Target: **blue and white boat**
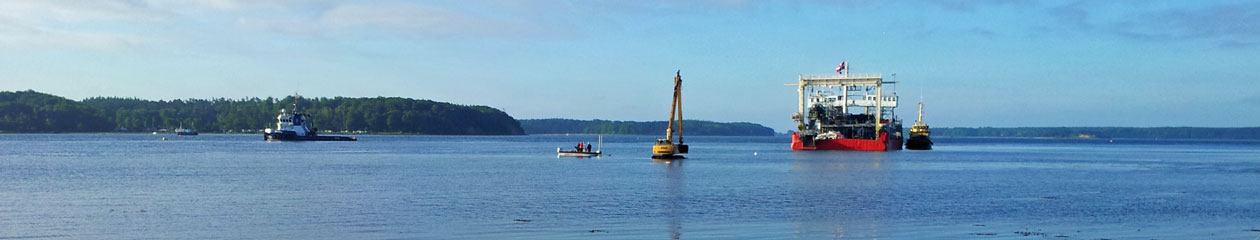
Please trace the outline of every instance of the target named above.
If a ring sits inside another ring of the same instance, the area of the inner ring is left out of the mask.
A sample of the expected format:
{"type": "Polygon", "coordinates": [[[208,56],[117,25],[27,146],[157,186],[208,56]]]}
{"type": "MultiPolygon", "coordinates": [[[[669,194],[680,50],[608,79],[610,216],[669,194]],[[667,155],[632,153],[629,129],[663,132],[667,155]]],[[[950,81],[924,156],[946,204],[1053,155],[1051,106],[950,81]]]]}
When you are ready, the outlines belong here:
{"type": "Polygon", "coordinates": [[[301,96],[295,96],[292,112],[287,112],[283,108],[277,118],[277,124],[275,128],[268,128],[264,130],[264,139],[268,141],[357,141],[357,137],[335,136],[318,136],[316,128],[310,126],[310,115],[298,111],[297,104],[297,100],[301,96]]]}
{"type": "Polygon", "coordinates": [[[198,132],[194,130],[190,129],[186,129],[182,127],[182,122],[180,126],[180,127],[174,130],[178,137],[179,136],[194,136],[198,135],[198,132]]]}

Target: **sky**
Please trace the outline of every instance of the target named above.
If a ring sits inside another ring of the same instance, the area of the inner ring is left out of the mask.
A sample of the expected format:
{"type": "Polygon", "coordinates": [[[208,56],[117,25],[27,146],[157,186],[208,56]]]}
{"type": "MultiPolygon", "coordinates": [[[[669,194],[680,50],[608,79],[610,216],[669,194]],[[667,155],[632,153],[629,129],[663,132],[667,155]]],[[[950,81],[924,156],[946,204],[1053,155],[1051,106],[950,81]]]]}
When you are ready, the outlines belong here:
{"type": "Polygon", "coordinates": [[[98,96],[134,97],[154,100],[265,97],[283,97],[298,93],[306,97],[360,97],[393,96],[496,107],[519,119],[550,118],[658,121],[667,119],[675,70],[682,73],[684,113],[687,119],[758,123],[784,132],[795,127],[789,117],[796,109],[795,83],[799,75],[833,73],[836,65],[847,60],[853,73],[897,74],[895,90],[902,102],[896,113],[909,124],[915,117],[914,101],[925,101],[925,123],[937,127],[1106,126],[1156,127],[1161,126],[1229,127],[1260,125],[1260,1],[1037,1],[1003,0],[886,1],[762,1],[720,0],[674,1],[476,1],[122,0],[72,1],[52,0],[0,0],[0,91],[34,90],[78,100],[98,96]]]}

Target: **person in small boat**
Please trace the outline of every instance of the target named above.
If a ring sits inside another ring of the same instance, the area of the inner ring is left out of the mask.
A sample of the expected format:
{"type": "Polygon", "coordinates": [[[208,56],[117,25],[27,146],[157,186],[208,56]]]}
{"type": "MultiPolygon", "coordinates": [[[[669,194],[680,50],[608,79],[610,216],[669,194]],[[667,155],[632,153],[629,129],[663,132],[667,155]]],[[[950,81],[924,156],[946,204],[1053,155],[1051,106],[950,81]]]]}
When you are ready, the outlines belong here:
{"type": "Polygon", "coordinates": [[[585,152],[591,152],[592,148],[593,147],[589,144],[586,144],[585,147],[585,152]]]}
{"type": "Polygon", "coordinates": [[[576,145],[575,150],[577,152],[581,152],[583,148],[583,144],[584,143],[580,142],[576,145]]]}

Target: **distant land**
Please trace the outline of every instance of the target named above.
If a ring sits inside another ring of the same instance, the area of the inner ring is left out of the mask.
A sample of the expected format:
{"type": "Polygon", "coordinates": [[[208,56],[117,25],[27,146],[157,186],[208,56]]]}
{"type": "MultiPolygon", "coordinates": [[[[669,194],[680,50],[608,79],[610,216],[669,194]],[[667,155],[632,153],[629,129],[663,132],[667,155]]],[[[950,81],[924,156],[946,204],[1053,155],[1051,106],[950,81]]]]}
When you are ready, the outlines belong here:
{"type": "Polygon", "coordinates": [[[932,137],[1037,137],[1060,138],[1135,138],[1158,139],[1260,139],[1260,127],[1218,128],[1186,127],[1031,127],[997,128],[986,127],[976,128],[955,127],[951,128],[932,128],[932,137]]]}
{"type": "MultiPolygon", "coordinates": [[[[527,134],[606,134],[629,135],[664,135],[667,126],[665,121],[657,121],[641,122],[631,121],[589,120],[557,119],[526,119],[518,121],[527,134]]],[[[693,136],[771,136],[775,134],[773,129],[758,124],[741,122],[729,123],[695,120],[683,120],[683,134],[693,136]]]]}
{"type": "MultiPolygon", "coordinates": [[[[292,107],[293,97],[281,98],[215,99],[207,100],[197,99],[154,101],[131,98],[95,97],[79,102],[56,96],[28,90],[15,92],[0,92],[0,132],[22,133],[75,132],[148,132],[163,129],[171,129],[181,126],[205,132],[252,132],[275,125],[278,111],[292,107]]],[[[365,131],[373,133],[427,134],[448,135],[522,135],[524,131],[516,120],[504,112],[491,107],[459,105],[449,103],[393,97],[359,98],[321,98],[311,99],[301,98],[298,102],[300,110],[311,115],[315,128],[337,132],[350,131],[365,131]]]]}
{"type": "MultiPolygon", "coordinates": [[[[97,97],[76,101],[53,95],[28,90],[13,92],[0,92],[0,133],[139,132],[148,132],[182,126],[205,132],[250,132],[274,126],[276,113],[282,108],[290,108],[294,98],[200,99],[156,101],[131,98],[97,97]]],[[[486,106],[471,106],[395,97],[357,98],[334,97],[330,98],[300,99],[300,109],[312,115],[316,128],[337,132],[350,131],[365,131],[373,133],[460,135],[582,134],[663,135],[665,127],[665,121],[644,122],[599,120],[541,119],[516,120],[505,112],[486,106]]],[[[1015,137],[1191,139],[1260,139],[1260,127],[1214,128],[1190,127],[1033,127],[991,128],[950,127],[932,129],[934,137],[1015,137]]],[[[708,121],[686,120],[684,124],[685,135],[734,136],[775,136],[773,129],[754,123],[723,123],[708,121]]]]}

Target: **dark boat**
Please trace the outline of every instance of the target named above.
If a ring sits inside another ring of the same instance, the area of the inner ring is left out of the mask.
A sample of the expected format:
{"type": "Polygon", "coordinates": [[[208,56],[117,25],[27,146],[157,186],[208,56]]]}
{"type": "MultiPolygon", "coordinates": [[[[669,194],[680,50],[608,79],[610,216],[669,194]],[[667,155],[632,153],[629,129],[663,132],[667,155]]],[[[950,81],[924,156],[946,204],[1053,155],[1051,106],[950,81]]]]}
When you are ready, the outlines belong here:
{"type": "Polygon", "coordinates": [[[912,136],[907,139],[905,148],[909,150],[931,150],[934,143],[932,141],[928,136],[912,136]]]}
{"type": "Polygon", "coordinates": [[[275,129],[270,128],[264,129],[264,139],[268,141],[357,141],[356,137],[336,136],[319,136],[316,128],[310,127],[309,115],[298,111],[297,106],[297,100],[301,96],[295,96],[292,113],[286,112],[283,108],[277,118],[278,122],[275,129]]]}
{"type": "Polygon", "coordinates": [[[922,102],[919,102],[919,115],[918,119],[914,125],[912,125],[909,136],[905,144],[905,148],[911,150],[931,150],[934,144],[930,137],[930,130],[927,124],[922,123],[922,102]]]}

